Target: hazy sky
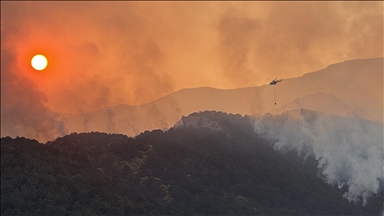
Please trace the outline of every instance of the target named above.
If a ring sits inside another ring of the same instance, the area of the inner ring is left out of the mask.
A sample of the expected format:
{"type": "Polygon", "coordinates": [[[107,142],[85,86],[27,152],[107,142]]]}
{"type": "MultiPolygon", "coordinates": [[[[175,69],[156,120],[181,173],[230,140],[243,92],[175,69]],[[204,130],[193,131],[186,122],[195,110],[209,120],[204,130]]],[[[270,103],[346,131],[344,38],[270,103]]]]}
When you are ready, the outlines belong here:
{"type": "Polygon", "coordinates": [[[148,102],[182,88],[209,86],[217,88],[236,88],[268,84],[270,79],[295,77],[324,68],[330,64],[352,59],[383,57],[383,2],[128,2],[123,1],[113,2],[29,2],[5,2],[1,1],[1,64],[2,108],[13,111],[15,107],[19,109],[49,109],[60,112],[78,113],[118,104],[139,104],[148,102]],[[39,72],[32,69],[30,65],[31,56],[39,52],[47,56],[49,64],[46,70],[39,72]]]}

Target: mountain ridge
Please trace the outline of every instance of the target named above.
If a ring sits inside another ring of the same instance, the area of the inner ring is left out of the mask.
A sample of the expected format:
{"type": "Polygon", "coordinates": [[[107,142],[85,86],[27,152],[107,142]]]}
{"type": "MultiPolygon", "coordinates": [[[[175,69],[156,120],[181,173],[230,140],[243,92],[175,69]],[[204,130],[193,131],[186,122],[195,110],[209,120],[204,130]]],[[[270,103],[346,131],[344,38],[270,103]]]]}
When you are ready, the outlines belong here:
{"type": "Polygon", "coordinates": [[[333,64],[324,69],[306,74],[300,77],[285,79],[275,87],[277,104],[274,106],[273,87],[268,85],[224,90],[208,87],[182,89],[148,103],[143,104],[139,106],[121,105],[104,108],[97,111],[80,114],[60,114],[60,120],[64,122],[69,132],[101,131],[134,135],[146,130],[169,128],[177,122],[181,117],[194,112],[209,110],[215,110],[230,113],[238,113],[242,115],[261,114],[267,113],[299,98],[318,93],[331,94],[340,99],[349,107],[360,107],[367,115],[360,117],[379,122],[383,122],[383,97],[382,93],[383,87],[381,82],[383,74],[383,58],[373,58],[375,59],[352,60],[341,63],[333,64]]]}
{"type": "MultiPolygon", "coordinates": [[[[160,97],[151,101],[140,104],[135,105],[127,104],[120,104],[108,106],[98,109],[88,111],[84,113],[90,113],[110,108],[122,106],[131,107],[135,107],[153,103],[161,99],[178,93],[181,92],[192,90],[206,89],[224,91],[241,90],[248,89],[252,89],[264,86],[269,86],[269,84],[264,84],[264,85],[235,88],[226,89],[207,86],[194,87],[182,88],[168,94],[160,97]]],[[[384,59],[384,57],[379,57],[375,58],[355,59],[350,60],[346,60],[342,62],[331,64],[326,67],[325,68],[310,72],[304,74],[300,76],[294,77],[286,78],[283,80],[288,80],[295,79],[310,75],[314,73],[317,73],[326,69],[334,67],[344,63],[348,63],[352,62],[370,60],[380,60],[384,59]]],[[[84,114],[82,113],[69,113],[61,112],[57,114],[64,114],[75,115],[84,114]]]]}

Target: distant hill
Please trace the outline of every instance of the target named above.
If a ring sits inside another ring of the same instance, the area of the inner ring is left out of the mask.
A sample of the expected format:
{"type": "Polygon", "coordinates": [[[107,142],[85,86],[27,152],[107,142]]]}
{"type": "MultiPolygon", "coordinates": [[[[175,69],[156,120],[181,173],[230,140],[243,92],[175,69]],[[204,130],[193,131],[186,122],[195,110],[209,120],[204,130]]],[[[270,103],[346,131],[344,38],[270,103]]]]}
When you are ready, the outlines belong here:
{"type": "Polygon", "coordinates": [[[254,131],[253,123],[249,117],[219,112],[200,112],[184,117],[183,122],[167,131],[157,130],[144,132],[134,138],[118,134],[109,134],[97,132],[87,133],[74,133],[57,139],[44,145],[34,140],[6,137],[1,139],[1,215],[149,215],[278,215],[378,215],[382,204],[383,195],[371,197],[366,207],[343,198],[343,190],[325,183],[316,175],[317,162],[312,158],[308,158],[305,162],[294,154],[283,154],[274,150],[268,141],[259,137],[254,131]]]}
{"type": "Polygon", "coordinates": [[[383,122],[383,58],[365,59],[347,61],[331,65],[324,69],[295,78],[285,79],[275,87],[277,104],[274,106],[273,87],[268,85],[230,90],[223,90],[206,87],[189,89],[183,89],[149,103],[138,106],[121,105],[81,114],[61,114],[61,118],[69,132],[79,132],[100,131],[114,133],[121,133],[129,135],[134,135],[146,130],[169,128],[175,124],[181,117],[197,111],[212,110],[244,115],[261,114],[271,112],[275,113],[284,111],[288,108],[307,108],[334,113],[342,112],[347,115],[357,115],[357,117],[379,122],[383,122]]]}

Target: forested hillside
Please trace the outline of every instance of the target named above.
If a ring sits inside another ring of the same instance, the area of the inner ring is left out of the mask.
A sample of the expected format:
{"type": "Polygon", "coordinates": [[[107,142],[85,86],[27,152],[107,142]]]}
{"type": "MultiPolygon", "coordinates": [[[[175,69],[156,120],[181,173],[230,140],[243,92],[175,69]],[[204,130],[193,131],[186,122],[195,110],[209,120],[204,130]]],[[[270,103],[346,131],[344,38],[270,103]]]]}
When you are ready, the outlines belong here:
{"type": "Polygon", "coordinates": [[[172,128],[165,132],[160,130],[147,131],[133,138],[118,134],[92,133],[73,133],[44,144],[25,138],[14,138],[6,137],[1,139],[1,215],[156,215],[160,214],[173,215],[295,215],[299,214],[314,215],[378,215],[382,206],[383,195],[374,197],[364,208],[360,203],[350,203],[342,197],[342,191],[325,183],[316,176],[316,161],[310,158],[305,161],[293,154],[282,154],[274,150],[265,140],[261,139],[254,133],[248,117],[217,112],[192,113],[191,116],[207,119],[217,124],[222,130],[213,130],[209,128],[188,126],[172,128]]]}

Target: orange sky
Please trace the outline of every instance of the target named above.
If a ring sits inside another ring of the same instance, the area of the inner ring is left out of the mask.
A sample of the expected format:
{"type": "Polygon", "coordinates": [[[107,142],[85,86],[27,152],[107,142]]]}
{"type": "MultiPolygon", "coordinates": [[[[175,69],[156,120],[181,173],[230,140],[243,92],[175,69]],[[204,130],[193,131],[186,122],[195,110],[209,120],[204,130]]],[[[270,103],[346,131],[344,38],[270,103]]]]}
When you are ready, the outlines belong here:
{"type": "Polygon", "coordinates": [[[119,104],[139,104],[148,102],[182,88],[209,86],[217,88],[238,88],[265,84],[275,77],[285,78],[301,76],[302,74],[324,68],[330,64],[352,59],[379,57],[383,56],[383,2],[124,2],[34,2],[25,1],[21,2],[1,2],[1,59],[2,110],[13,110],[15,106],[21,109],[24,105],[26,110],[42,108],[60,112],[79,113],[119,104]],[[47,70],[39,72],[33,70],[30,65],[30,58],[37,53],[43,53],[48,57],[49,63],[47,70]],[[25,102],[24,98],[28,98],[32,102],[25,102]],[[34,104],[33,100],[37,100],[40,104],[34,104]]]}

